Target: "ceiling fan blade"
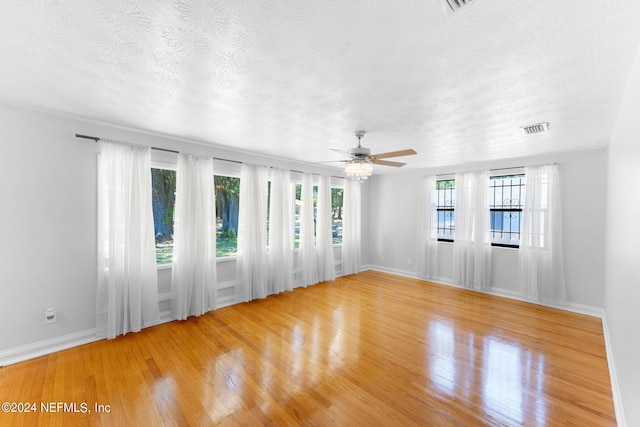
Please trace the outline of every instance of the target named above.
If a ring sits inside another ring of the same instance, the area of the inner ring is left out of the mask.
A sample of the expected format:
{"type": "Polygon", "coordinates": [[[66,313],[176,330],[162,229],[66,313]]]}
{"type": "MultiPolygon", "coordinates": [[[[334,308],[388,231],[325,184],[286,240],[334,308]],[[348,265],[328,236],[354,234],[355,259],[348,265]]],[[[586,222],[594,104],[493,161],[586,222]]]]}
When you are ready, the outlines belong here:
{"type": "Polygon", "coordinates": [[[330,150],[338,153],[350,157],[348,158],[353,158],[356,157],[352,154],[342,150],[331,148],[330,149],[330,150]]]}
{"type": "Polygon", "coordinates": [[[374,164],[387,166],[400,167],[401,167],[407,164],[406,163],[389,161],[383,160],[372,159],[372,163],[374,164]]]}
{"type": "Polygon", "coordinates": [[[405,149],[407,150],[403,150],[397,151],[384,153],[371,155],[370,157],[373,159],[380,159],[387,158],[404,156],[417,154],[416,150],[410,149],[405,149]]]}

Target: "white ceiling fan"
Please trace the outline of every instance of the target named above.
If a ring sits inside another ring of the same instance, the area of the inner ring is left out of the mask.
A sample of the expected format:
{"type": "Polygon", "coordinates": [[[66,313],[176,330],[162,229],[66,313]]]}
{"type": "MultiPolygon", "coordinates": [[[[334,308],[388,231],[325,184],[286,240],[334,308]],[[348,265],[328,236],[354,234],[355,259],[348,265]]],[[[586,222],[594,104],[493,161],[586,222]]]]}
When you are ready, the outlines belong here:
{"type": "Polygon", "coordinates": [[[331,148],[332,151],[348,156],[350,158],[343,160],[327,161],[314,163],[323,163],[342,162],[346,164],[344,172],[347,177],[354,180],[359,181],[366,180],[372,173],[372,164],[387,166],[398,167],[406,166],[406,163],[384,160],[383,159],[418,154],[415,150],[411,149],[375,154],[371,154],[369,148],[361,147],[361,140],[367,131],[359,130],[354,133],[358,140],[358,146],[345,151],[331,148]]]}

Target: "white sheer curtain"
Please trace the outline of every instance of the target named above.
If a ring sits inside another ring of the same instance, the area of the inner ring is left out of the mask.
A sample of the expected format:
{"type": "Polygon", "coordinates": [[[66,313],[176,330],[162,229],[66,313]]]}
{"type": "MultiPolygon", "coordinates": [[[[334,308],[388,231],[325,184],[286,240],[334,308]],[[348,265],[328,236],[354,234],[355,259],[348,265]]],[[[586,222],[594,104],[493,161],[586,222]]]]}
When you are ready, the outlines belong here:
{"type": "Polygon", "coordinates": [[[437,265],[438,261],[437,240],[437,223],[436,200],[436,176],[430,176],[424,177],[421,181],[419,197],[419,205],[418,242],[416,268],[417,276],[425,280],[437,278],[437,265]]]}
{"type": "Polygon", "coordinates": [[[343,204],[344,208],[343,223],[342,267],[342,274],[346,275],[358,273],[361,267],[361,192],[360,183],[349,179],[345,179],[345,184],[343,204]]]}
{"type": "Polygon", "coordinates": [[[490,211],[488,198],[489,171],[473,173],[456,174],[455,178],[456,192],[456,202],[454,210],[455,226],[455,234],[453,248],[454,271],[453,278],[454,284],[478,290],[484,290],[490,288],[491,271],[490,211]]]}
{"type": "Polygon", "coordinates": [[[267,297],[268,269],[266,220],[267,200],[267,187],[268,171],[266,167],[247,164],[243,164],[241,173],[240,186],[240,198],[237,247],[237,278],[240,288],[242,302],[267,297]]]}
{"type": "Polygon", "coordinates": [[[97,302],[97,337],[114,338],[119,335],[138,331],[159,321],[157,276],[152,208],[150,149],[116,142],[101,141],[98,168],[98,275],[97,302]]]}
{"type": "Polygon", "coordinates": [[[293,284],[293,223],[292,219],[293,205],[293,198],[290,171],[279,169],[273,169],[271,177],[271,188],[269,208],[269,237],[268,260],[268,280],[267,295],[292,290],[293,284]]]}
{"type": "Polygon", "coordinates": [[[525,168],[526,190],[522,216],[521,238],[519,253],[519,282],[521,295],[526,298],[535,301],[563,304],[566,300],[563,264],[562,241],[561,208],[559,177],[556,165],[544,165],[525,168]]]}
{"type": "Polygon", "coordinates": [[[313,178],[311,174],[305,173],[302,178],[300,220],[300,240],[298,257],[301,268],[301,285],[305,287],[318,282],[318,272],[316,262],[316,251],[314,239],[314,231],[315,227],[313,199],[313,178]]]}
{"type": "Polygon", "coordinates": [[[330,177],[326,176],[320,176],[318,187],[317,206],[316,233],[317,268],[319,281],[331,281],[335,279],[335,271],[333,247],[332,220],[331,215],[332,211],[331,194],[331,186],[330,177]]]}
{"type": "Polygon", "coordinates": [[[174,241],[172,271],[172,298],[171,307],[174,318],[182,320],[190,316],[198,316],[215,307],[216,259],[216,229],[213,162],[211,158],[204,158],[180,153],[178,157],[176,195],[174,217],[174,241]]]}

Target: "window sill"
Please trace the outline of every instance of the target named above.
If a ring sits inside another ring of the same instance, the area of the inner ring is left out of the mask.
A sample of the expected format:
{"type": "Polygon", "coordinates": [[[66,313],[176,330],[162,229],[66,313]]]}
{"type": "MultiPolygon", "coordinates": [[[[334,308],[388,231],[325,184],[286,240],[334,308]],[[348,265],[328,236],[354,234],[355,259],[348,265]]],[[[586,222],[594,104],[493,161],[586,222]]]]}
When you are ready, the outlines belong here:
{"type": "Polygon", "coordinates": [[[492,248],[506,249],[509,250],[519,250],[519,246],[514,245],[500,244],[491,244],[492,248]]]}
{"type": "Polygon", "coordinates": [[[234,255],[231,256],[219,257],[216,258],[216,263],[223,262],[227,262],[236,260],[238,258],[234,255]]]}
{"type": "MultiPolygon", "coordinates": [[[[219,257],[215,258],[217,263],[234,261],[238,258],[234,255],[233,256],[219,257]]],[[[172,267],[172,263],[168,263],[166,264],[156,264],[157,270],[164,270],[171,269],[172,267]]],[[[338,244],[333,244],[334,249],[336,247],[342,248],[342,243],[338,244]]],[[[293,251],[295,253],[299,252],[299,248],[294,248],[293,251]]]]}
{"type": "MultiPolygon", "coordinates": [[[[216,263],[233,261],[236,260],[236,256],[227,256],[225,257],[217,257],[216,259],[216,263]]],[[[156,266],[157,270],[167,270],[172,268],[172,263],[168,263],[166,264],[157,264],[156,266]]]]}

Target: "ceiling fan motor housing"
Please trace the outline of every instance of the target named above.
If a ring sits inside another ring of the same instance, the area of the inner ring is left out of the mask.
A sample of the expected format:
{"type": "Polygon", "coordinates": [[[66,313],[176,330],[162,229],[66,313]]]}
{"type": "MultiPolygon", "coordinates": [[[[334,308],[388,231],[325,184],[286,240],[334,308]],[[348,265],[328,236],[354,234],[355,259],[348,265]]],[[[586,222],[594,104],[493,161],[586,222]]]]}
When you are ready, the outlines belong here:
{"type": "Polygon", "coordinates": [[[368,159],[370,155],[370,150],[369,148],[359,147],[355,147],[357,148],[352,148],[347,151],[353,156],[358,159],[368,159]]]}

